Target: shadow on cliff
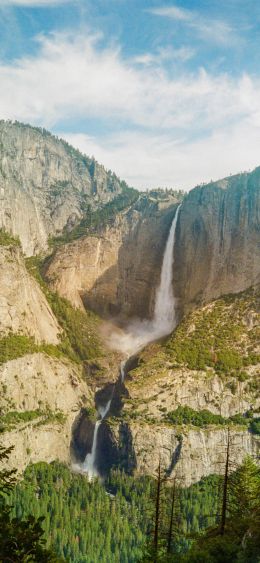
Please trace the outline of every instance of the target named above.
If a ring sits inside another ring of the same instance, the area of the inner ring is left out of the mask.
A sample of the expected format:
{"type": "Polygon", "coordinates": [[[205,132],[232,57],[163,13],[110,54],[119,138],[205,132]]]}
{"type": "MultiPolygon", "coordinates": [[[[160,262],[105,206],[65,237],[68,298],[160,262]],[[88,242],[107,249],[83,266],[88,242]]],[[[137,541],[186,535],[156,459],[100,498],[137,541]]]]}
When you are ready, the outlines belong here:
{"type": "Polygon", "coordinates": [[[124,239],[118,251],[117,262],[105,271],[96,281],[90,291],[81,291],[81,298],[85,307],[92,310],[105,319],[116,317],[121,317],[126,319],[130,317],[148,318],[152,317],[156,289],[159,284],[161,268],[164,251],[170,228],[176,209],[176,203],[163,210],[159,210],[149,217],[144,217],[143,221],[139,221],[132,229],[124,239]]]}

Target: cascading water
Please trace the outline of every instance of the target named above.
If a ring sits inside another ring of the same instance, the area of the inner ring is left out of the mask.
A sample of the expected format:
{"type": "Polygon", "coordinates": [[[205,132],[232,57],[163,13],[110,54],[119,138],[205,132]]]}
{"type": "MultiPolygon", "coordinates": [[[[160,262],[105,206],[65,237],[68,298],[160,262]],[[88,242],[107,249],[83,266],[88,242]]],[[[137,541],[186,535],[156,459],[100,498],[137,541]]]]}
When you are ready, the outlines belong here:
{"type": "Polygon", "coordinates": [[[88,474],[89,480],[91,480],[95,477],[100,476],[96,467],[97,450],[98,438],[98,431],[101,424],[103,420],[109,412],[112,398],[104,405],[98,407],[98,412],[101,418],[96,421],[94,429],[93,440],[91,452],[87,454],[85,459],[83,463],[79,468],[79,466],[73,467],[76,469],[88,474]]]}
{"type": "Polygon", "coordinates": [[[160,283],[156,293],[155,308],[154,313],[153,324],[156,329],[164,334],[168,333],[174,328],[176,323],[175,314],[175,300],[173,290],[173,282],[174,249],[176,226],[181,205],[179,206],[176,211],[171,227],[166,246],[163,259],[160,283]]]}
{"type": "Polygon", "coordinates": [[[99,427],[103,419],[99,419],[101,420],[96,421],[94,431],[92,448],[90,453],[88,453],[83,463],[81,468],[83,472],[88,474],[89,479],[91,480],[99,475],[96,466],[97,441],[99,427]]]}
{"type": "MultiPolygon", "coordinates": [[[[130,324],[123,335],[111,337],[110,342],[111,347],[124,352],[128,358],[138,352],[147,344],[170,333],[176,327],[175,308],[175,301],[172,282],[173,278],[174,253],[175,233],[181,204],[177,209],[171,226],[164,253],[161,272],[160,283],[156,293],[154,313],[153,319],[149,321],[138,321],[130,324]]],[[[113,388],[113,392],[108,402],[103,406],[99,406],[98,410],[101,417],[95,424],[92,448],[90,453],[86,457],[81,467],[82,471],[87,473],[90,479],[98,475],[96,464],[98,437],[98,431],[102,421],[109,412],[115,388],[116,383],[113,388]]],[[[123,384],[125,377],[126,360],[121,362],[120,368],[119,381],[123,384]]]]}
{"type": "MultiPolygon", "coordinates": [[[[139,352],[147,344],[168,334],[175,328],[176,324],[175,308],[176,302],[173,291],[173,283],[174,249],[176,228],[181,205],[179,205],[177,209],[171,226],[164,253],[161,272],[160,283],[156,293],[155,302],[154,315],[152,320],[140,320],[130,323],[122,334],[115,333],[110,337],[109,341],[111,347],[124,353],[129,357],[139,352]]],[[[122,363],[121,366],[121,377],[123,381],[122,372],[122,363]]]]}

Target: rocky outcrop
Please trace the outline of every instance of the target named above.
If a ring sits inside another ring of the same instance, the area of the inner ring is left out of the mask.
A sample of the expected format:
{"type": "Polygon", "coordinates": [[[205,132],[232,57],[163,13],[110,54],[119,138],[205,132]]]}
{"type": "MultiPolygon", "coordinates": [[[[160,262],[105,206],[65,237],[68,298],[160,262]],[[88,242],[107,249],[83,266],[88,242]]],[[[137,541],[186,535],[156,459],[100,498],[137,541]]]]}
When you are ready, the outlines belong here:
{"type": "Polygon", "coordinates": [[[31,277],[26,268],[21,250],[16,246],[0,247],[0,337],[11,332],[16,333],[22,333],[35,338],[36,342],[40,342],[44,341],[48,343],[57,344],[59,340],[60,327],[45,297],[35,279],[31,277]]]}
{"type": "Polygon", "coordinates": [[[18,359],[10,361],[0,367],[0,387],[1,391],[0,408],[3,416],[2,420],[5,427],[5,413],[35,413],[35,419],[27,422],[23,421],[12,423],[13,416],[9,414],[4,432],[2,433],[1,442],[4,446],[14,446],[9,462],[10,467],[14,467],[22,471],[30,463],[41,461],[51,462],[56,459],[66,462],[70,461],[70,450],[71,428],[81,408],[90,404],[93,399],[91,392],[82,379],[80,368],[68,361],[49,357],[45,354],[39,353],[27,355],[18,359]]]}
{"type": "Polygon", "coordinates": [[[197,187],[189,192],[183,202],[178,222],[175,252],[174,289],[179,301],[180,315],[195,307],[199,304],[225,294],[239,292],[260,281],[260,168],[256,168],[253,172],[232,176],[211,184],[197,187]]]}
{"type": "Polygon", "coordinates": [[[46,250],[48,246],[48,237],[60,234],[64,228],[70,230],[87,212],[88,206],[94,207],[107,202],[114,198],[122,189],[119,179],[113,174],[107,171],[93,159],[84,156],[69,145],[53,136],[46,131],[21,124],[1,121],[0,126],[0,226],[20,238],[24,252],[29,255],[46,250]]]}
{"type": "Polygon", "coordinates": [[[112,225],[105,227],[101,233],[96,236],[88,236],[59,248],[50,262],[46,272],[46,276],[52,288],[68,299],[78,308],[82,303],[103,315],[126,317],[133,316],[148,317],[152,314],[155,290],[160,281],[160,273],[164,249],[172,219],[176,209],[177,201],[174,196],[170,195],[162,200],[146,196],[140,197],[136,204],[126,211],[119,214],[112,225]]]}
{"type": "MultiPolygon", "coordinates": [[[[157,470],[160,457],[162,467],[170,477],[176,476],[180,481],[181,486],[188,486],[198,481],[204,476],[212,474],[219,474],[224,473],[227,438],[227,429],[208,428],[207,430],[197,429],[170,428],[164,425],[151,426],[146,424],[140,425],[133,422],[127,430],[131,435],[131,446],[129,462],[129,439],[125,440],[125,428],[119,427],[113,432],[116,437],[119,454],[125,464],[133,469],[136,475],[145,474],[155,475],[157,470]]],[[[246,454],[256,456],[259,452],[260,438],[243,431],[233,429],[231,434],[231,460],[239,466],[246,454]]]]}
{"type": "Polygon", "coordinates": [[[131,398],[125,408],[131,417],[131,410],[142,418],[149,417],[159,420],[163,418],[165,413],[175,410],[180,406],[188,406],[196,411],[205,409],[215,414],[228,418],[240,413],[244,413],[252,409],[260,409],[260,395],[255,393],[254,385],[259,373],[259,365],[249,367],[247,371],[248,376],[245,381],[239,381],[228,375],[224,377],[216,374],[213,370],[202,371],[190,370],[188,368],[172,369],[165,364],[164,368],[158,368],[156,379],[148,376],[147,380],[143,379],[142,383],[138,382],[138,374],[135,381],[126,383],[131,398]]]}

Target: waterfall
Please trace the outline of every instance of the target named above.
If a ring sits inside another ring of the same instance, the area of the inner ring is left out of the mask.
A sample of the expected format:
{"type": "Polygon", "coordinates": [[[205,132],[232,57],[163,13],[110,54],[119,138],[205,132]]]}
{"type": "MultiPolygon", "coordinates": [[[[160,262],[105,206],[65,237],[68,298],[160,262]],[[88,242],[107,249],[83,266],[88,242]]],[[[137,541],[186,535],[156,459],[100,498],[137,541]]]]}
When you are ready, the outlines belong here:
{"type": "MultiPolygon", "coordinates": [[[[116,349],[124,353],[129,357],[139,352],[145,346],[149,343],[158,339],[170,333],[176,327],[175,307],[176,303],[173,288],[174,249],[176,228],[181,205],[179,205],[176,211],[170,230],[165,248],[162,264],[160,282],[159,286],[156,291],[154,313],[152,320],[139,320],[131,322],[122,334],[115,333],[110,336],[109,341],[111,348],[116,349]]],[[[124,365],[121,364],[120,372],[122,382],[124,378],[124,365]]]]}
{"type": "Polygon", "coordinates": [[[126,360],[125,360],[121,362],[120,367],[120,378],[122,383],[124,382],[125,376],[125,372],[126,360]]]}
{"type": "Polygon", "coordinates": [[[102,419],[96,421],[94,431],[92,447],[91,452],[87,454],[85,459],[82,465],[82,470],[83,472],[88,474],[89,480],[91,480],[99,475],[97,470],[96,467],[96,461],[97,445],[98,431],[99,427],[102,421],[102,419]]]}
{"type": "MultiPolygon", "coordinates": [[[[127,358],[137,353],[147,344],[170,333],[176,327],[175,308],[175,299],[173,289],[173,275],[175,235],[178,218],[181,205],[179,205],[174,216],[168,237],[163,257],[159,287],[156,292],[154,312],[153,319],[144,321],[139,320],[130,324],[123,335],[112,337],[110,340],[111,347],[116,348],[126,353],[127,358]]],[[[90,453],[88,453],[81,467],[82,471],[88,474],[90,480],[99,474],[96,467],[96,462],[98,439],[98,431],[102,421],[109,412],[115,388],[114,384],[112,395],[105,405],[98,405],[98,411],[101,419],[97,420],[95,425],[92,448],[90,453]]],[[[124,382],[125,376],[126,359],[120,363],[119,381],[124,382]]]]}
{"type": "Polygon", "coordinates": [[[111,396],[111,399],[103,406],[100,405],[98,408],[99,413],[101,417],[101,419],[105,418],[105,417],[108,413],[110,409],[112,398],[111,396]]]}
{"type": "Polygon", "coordinates": [[[165,249],[161,272],[160,284],[157,290],[156,294],[154,314],[153,323],[156,330],[156,327],[165,334],[171,331],[174,327],[176,323],[175,314],[175,300],[173,290],[173,276],[174,254],[175,233],[180,207],[180,205],[176,211],[170,230],[165,249]]]}
{"type": "Polygon", "coordinates": [[[93,440],[91,452],[87,454],[84,461],[80,467],[76,464],[73,465],[73,469],[76,471],[81,471],[88,474],[88,477],[90,481],[95,477],[100,476],[96,467],[97,448],[98,440],[98,431],[101,424],[103,420],[109,412],[112,399],[113,398],[109,399],[105,405],[98,407],[98,412],[101,418],[96,421],[94,429],[93,440]]]}

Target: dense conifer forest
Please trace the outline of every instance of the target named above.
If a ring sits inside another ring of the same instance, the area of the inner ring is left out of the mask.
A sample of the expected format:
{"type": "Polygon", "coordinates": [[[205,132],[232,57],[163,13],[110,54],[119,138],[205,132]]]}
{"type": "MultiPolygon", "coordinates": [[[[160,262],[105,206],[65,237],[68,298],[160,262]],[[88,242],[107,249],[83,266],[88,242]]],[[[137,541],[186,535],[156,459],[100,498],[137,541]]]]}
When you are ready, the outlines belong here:
{"type": "MultiPolygon", "coordinates": [[[[154,499],[156,484],[154,479],[146,477],[135,478],[115,470],[104,484],[97,481],[89,483],[85,476],[72,474],[67,467],[59,463],[48,464],[39,463],[26,469],[24,478],[10,494],[9,501],[13,506],[12,516],[22,520],[32,514],[35,518],[44,517],[42,524],[47,542],[47,547],[55,550],[59,556],[76,563],[95,563],[102,562],[124,563],[140,561],[153,533],[154,499]]],[[[214,475],[189,488],[179,490],[176,512],[178,516],[178,531],[174,545],[176,552],[188,547],[190,542],[184,537],[191,532],[200,532],[206,527],[215,523],[218,510],[219,487],[220,479],[214,475]]],[[[169,512],[170,486],[163,491],[162,506],[163,527],[166,531],[169,512]]]]}
{"type": "MultiPolygon", "coordinates": [[[[51,464],[39,463],[28,467],[22,480],[16,481],[15,471],[1,470],[0,475],[0,506],[1,510],[0,561],[29,562],[34,561],[43,562],[108,563],[149,562],[258,563],[260,559],[260,471],[251,458],[247,457],[240,468],[229,475],[227,479],[212,475],[187,488],[181,488],[177,480],[169,482],[163,473],[154,477],[133,477],[114,470],[103,484],[97,480],[90,483],[85,476],[73,474],[66,466],[56,462],[51,464]]],[[[1,448],[1,459],[8,457],[9,451],[1,448]]]]}

